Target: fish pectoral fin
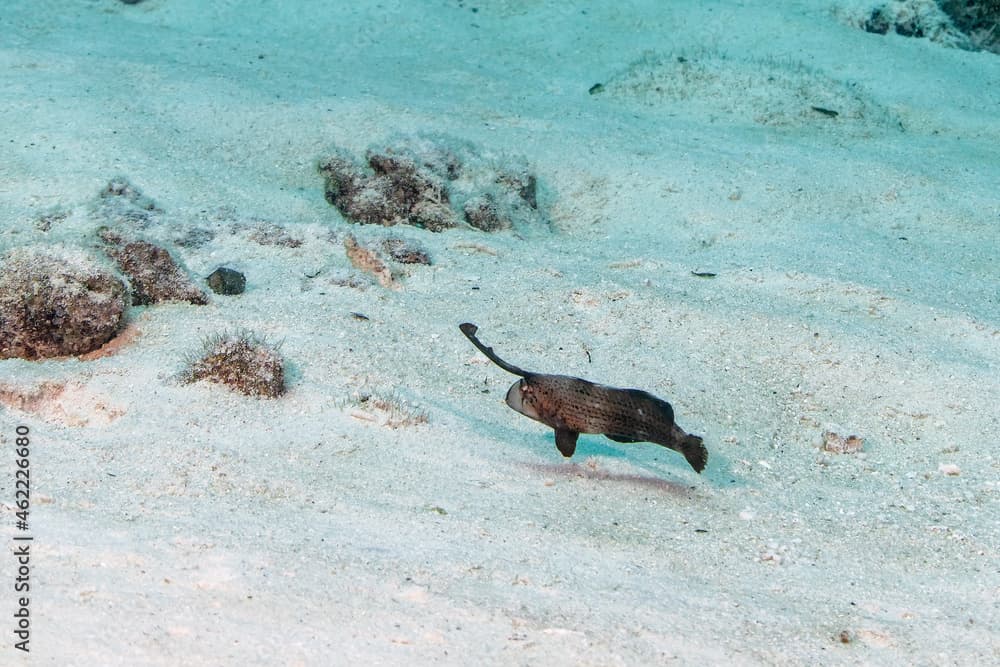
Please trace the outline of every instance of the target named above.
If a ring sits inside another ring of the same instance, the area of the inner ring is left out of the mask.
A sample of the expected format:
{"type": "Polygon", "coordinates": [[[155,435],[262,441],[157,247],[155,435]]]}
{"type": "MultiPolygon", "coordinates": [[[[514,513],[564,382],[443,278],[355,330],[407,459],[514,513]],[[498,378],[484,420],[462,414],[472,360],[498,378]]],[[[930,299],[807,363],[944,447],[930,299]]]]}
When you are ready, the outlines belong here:
{"type": "Polygon", "coordinates": [[[642,442],[642,440],[615,434],[606,433],[605,436],[614,441],[621,443],[631,443],[642,442]]]}
{"type": "Polygon", "coordinates": [[[567,458],[571,457],[574,454],[579,433],[571,430],[557,428],[555,431],[556,446],[562,455],[567,458]]]}

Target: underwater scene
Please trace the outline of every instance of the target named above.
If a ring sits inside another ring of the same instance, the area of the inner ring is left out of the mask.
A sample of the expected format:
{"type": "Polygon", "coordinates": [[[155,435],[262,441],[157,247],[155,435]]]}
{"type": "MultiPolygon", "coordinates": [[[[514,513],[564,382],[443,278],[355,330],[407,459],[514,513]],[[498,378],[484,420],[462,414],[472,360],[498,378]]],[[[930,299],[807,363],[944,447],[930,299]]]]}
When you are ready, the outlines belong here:
{"type": "Polygon", "coordinates": [[[983,665],[1000,663],[1000,5],[996,0],[593,1],[511,0],[48,0],[9,0],[0,7],[0,566],[0,665],[983,665]]]}

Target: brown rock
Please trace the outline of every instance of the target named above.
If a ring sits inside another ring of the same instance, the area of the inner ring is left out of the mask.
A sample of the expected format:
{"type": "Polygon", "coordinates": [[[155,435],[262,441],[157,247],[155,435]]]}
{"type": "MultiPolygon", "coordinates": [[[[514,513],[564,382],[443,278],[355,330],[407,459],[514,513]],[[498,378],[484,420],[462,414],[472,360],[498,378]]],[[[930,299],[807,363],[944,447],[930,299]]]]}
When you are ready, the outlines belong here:
{"type": "Polygon", "coordinates": [[[100,232],[100,236],[108,244],[104,251],[116,261],[122,272],[128,277],[131,284],[133,303],[137,305],[145,305],[168,301],[184,301],[201,306],[208,302],[206,296],[181,269],[167,250],[149,242],[140,240],[127,241],[115,232],[105,229],[100,232]]]}
{"type": "Polygon", "coordinates": [[[113,338],[121,326],[127,303],[123,282],[91,258],[76,249],[27,247],[13,250],[0,259],[0,359],[15,357],[34,359],[92,352],[113,338]]]}

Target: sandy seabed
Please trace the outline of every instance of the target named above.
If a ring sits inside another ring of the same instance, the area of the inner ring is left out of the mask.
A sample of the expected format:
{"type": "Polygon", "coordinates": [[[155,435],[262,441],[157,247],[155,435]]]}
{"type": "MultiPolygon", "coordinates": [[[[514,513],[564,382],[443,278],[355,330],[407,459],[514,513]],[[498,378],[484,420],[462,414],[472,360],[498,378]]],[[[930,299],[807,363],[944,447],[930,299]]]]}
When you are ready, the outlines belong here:
{"type": "Polygon", "coordinates": [[[199,306],[177,303],[133,307],[113,353],[89,359],[0,360],[0,426],[4,552],[30,532],[30,657],[15,649],[17,558],[0,558],[3,664],[101,665],[340,664],[570,665],[783,664],[984,665],[1000,661],[1000,155],[1000,58],[925,39],[867,34],[843,18],[866,10],[864,2],[787,1],[779,11],[746,3],[548,3],[523,0],[350,3],[119,1],[5,2],[0,43],[0,251],[26,245],[67,246],[100,253],[98,192],[113,178],[126,177],[159,207],[140,234],[166,246],[195,278],[226,264],[247,274],[247,292],[199,306]],[[318,160],[423,133],[528,161],[538,178],[545,223],[498,233],[350,225],[324,198],[318,160]],[[585,434],[568,462],[555,449],[552,431],[509,410],[501,400],[513,379],[477,353],[456,327],[463,320],[478,323],[483,340],[520,367],[649,391],[670,401],[683,428],[703,436],[711,456],[701,476],[670,450],[585,434]],[[281,341],[288,391],[278,399],[247,398],[210,383],[177,380],[204,337],[237,328],[281,341]],[[343,245],[348,232],[372,248],[392,233],[426,248],[433,265],[395,266],[397,290],[352,267],[343,245]],[[14,446],[18,426],[30,432],[30,531],[17,531],[14,446]],[[861,438],[861,451],[840,453],[827,433],[861,438]]]}

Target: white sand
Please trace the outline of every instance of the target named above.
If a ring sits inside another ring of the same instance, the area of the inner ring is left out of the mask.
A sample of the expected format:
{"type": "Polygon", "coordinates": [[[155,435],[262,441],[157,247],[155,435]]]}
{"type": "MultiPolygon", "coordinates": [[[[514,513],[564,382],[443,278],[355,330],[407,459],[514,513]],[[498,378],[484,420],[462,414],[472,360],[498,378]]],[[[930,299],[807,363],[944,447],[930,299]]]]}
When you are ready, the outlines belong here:
{"type": "MultiPolygon", "coordinates": [[[[227,263],[247,273],[248,291],[203,307],[175,304],[131,309],[134,342],[102,360],[0,361],[4,544],[14,548],[12,439],[18,423],[32,429],[32,657],[35,665],[373,664],[590,665],[714,664],[986,664],[1000,660],[1000,58],[915,39],[867,34],[838,22],[831,2],[741,3],[545,3],[522,0],[350,3],[62,0],[5,3],[0,30],[0,248],[57,241],[96,249],[94,200],[109,178],[123,174],[166,211],[151,238],[165,243],[194,224],[218,233],[202,248],[175,250],[193,276],[227,263]],[[554,231],[525,234],[402,230],[429,248],[436,264],[411,270],[401,291],[333,286],[349,265],[330,229],[372,242],[389,230],[349,226],[324,200],[315,163],[337,145],[359,153],[394,134],[439,132],[528,159],[541,180],[554,231]],[[673,402],[680,425],[705,437],[710,465],[699,477],[673,451],[586,435],[569,463],[556,452],[551,431],[507,409],[501,398],[512,378],[477,354],[456,328],[468,319],[501,355],[524,367],[648,390],[673,402]],[[203,335],[237,326],[280,339],[290,368],[289,393],[278,400],[251,400],[206,383],[180,385],[175,378],[203,335]],[[429,423],[390,429],[355,399],[362,390],[399,397],[429,423]],[[299,249],[257,245],[231,225],[256,221],[276,223],[305,242],[299,249]],[[865,438],[862,454],[823,455],[818,446],[827,429],[865,438]],[[68,215],[45,232],[35,222],[53,211],[68,215]],[[808,107],[841,109],[833,120],[808,107]]],[[[5,644],[11,641],[16,598],[5,580],[0,605],[5,644]]],[[[0,664],[28,664],[8,643],[0,664]]],[[[0,572],[12,581],[15,562],[5,555],[0,572]]]]}

